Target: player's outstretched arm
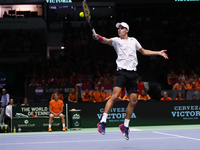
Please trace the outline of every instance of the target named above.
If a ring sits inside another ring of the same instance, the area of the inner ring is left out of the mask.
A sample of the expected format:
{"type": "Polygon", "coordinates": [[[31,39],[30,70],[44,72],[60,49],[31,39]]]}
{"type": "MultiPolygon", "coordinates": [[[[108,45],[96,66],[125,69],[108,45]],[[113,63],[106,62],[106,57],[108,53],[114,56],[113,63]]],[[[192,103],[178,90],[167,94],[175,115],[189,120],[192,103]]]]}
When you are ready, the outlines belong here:
{"type": "Polygon", "coordinates": [[[92,35],[94,40],[98,40],[100,42],[104,44],[112,45],[112,39],[108,39],[97,34],[94,34],[92,35]]]}
{"type": "Polygon", "coordinates": [[[139,51],[141,54],[146,55],[159,55],[165,58],[165,59],[169,59],[167,54],[166,53],[167,50],[155,51],[147,50],[143,48],[142,47],[139,51]]]}

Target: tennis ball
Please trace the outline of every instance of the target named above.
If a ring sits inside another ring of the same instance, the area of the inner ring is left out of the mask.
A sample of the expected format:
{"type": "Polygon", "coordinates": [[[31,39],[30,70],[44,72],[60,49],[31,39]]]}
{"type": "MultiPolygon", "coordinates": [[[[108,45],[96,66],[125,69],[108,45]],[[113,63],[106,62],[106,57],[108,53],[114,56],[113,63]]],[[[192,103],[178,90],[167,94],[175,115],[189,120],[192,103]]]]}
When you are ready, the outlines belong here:
{"type": "Polygon", "coordinates": [[[70,110],[77,110],[73,108],[73,109],[70,110]]]}
{"type": "Polygon", "coordinates": [[[82,12],[80,12],[79,15],[80,17],[84,17],[84,13],[82,12]]]}

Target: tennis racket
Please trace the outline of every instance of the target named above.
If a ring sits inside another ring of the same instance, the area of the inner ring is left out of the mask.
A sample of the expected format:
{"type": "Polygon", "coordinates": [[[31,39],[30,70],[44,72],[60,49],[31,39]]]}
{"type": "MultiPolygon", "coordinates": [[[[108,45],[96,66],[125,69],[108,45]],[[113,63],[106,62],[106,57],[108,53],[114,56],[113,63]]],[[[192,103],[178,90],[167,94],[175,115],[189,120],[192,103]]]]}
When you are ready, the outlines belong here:
{"type": "Polygon", "coordinates": [[[90,22],[91,16],[90,15],[90,11],[88,6],[86,2],[86,0],[84,0],[82,3],[83,8],[84,12],[84,16],[86,20],[90,26],[92,30],[93,34],[96,34],[95,30],[92,26],[90,22]]]}

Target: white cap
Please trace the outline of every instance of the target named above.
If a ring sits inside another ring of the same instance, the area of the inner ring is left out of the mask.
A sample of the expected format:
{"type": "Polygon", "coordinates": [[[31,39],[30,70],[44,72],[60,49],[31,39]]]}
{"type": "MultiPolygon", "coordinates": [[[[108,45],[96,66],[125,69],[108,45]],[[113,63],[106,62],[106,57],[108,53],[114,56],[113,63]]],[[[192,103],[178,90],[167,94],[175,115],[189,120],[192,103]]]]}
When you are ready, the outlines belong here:
{"type": "Polygon", "coordinates": [[[119,23],[116,24],[117,29],[120,25],[128,29],[129,31],[129,25],[127,23],[123,22],[119,23]]]}

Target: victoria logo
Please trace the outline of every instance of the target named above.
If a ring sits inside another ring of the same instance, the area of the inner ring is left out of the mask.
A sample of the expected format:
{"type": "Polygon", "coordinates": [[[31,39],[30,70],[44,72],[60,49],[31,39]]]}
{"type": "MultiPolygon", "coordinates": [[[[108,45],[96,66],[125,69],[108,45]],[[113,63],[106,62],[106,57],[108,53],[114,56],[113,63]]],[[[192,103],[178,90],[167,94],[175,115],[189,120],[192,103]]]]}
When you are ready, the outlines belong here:
{"type": "Polygon", "coordinates": [[[47,3],[72,3],[72,0],[46,0],[47,3]]]}

